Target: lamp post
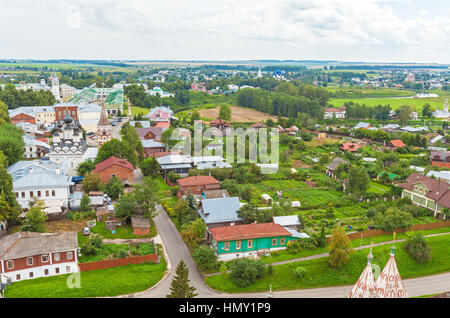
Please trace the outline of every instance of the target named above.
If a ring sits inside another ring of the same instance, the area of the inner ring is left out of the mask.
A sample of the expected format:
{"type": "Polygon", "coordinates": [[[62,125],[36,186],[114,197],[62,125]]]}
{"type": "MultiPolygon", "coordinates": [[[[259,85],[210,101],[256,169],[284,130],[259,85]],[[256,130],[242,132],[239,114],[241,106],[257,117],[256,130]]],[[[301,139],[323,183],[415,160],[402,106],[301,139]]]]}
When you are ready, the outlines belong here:
{"type": "Polygon", "coordinates": [[[11,283],[11,278],[10,278],[3,274],[0,274],[0,298],[5,298],[4,293],[6,286],[10,285],[11,283]]]}

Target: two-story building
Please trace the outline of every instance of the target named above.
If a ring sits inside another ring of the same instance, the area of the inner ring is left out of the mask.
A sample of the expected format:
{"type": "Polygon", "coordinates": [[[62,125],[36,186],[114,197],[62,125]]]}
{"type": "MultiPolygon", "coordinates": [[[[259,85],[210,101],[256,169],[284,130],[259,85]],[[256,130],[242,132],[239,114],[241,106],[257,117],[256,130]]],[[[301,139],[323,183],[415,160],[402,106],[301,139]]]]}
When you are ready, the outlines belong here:
{"type": "Polygon", "coordinates": [[[103,183],[108,183],[112,177],[116,177],[124,183],[124,184],[131,185],[134,183],[134,168],[132,164],[125,159],[118,158],[113,156],[97,164],[91,173],[99,175],[103,183]]]}
{"type": "Polygon", "coordinates": [[[405,183],[399,184],[399,187],[403,188],[402,198],[410,198],[413,204],[426,208],[433,211],[435,218],[445,208],[450,208],[450,192],[449,190],[450,186],[446,180],[437,179],[429,177],[416,173],[412,173],[407,179],[405,183]]]}
{"type": "Polygon", "coordinates": [[[217,227],[208,229],[210,236],[210,244],[216,252],[220,261],[225,261],[243,257],[256,257],[264,253],[269,252],[286,249],[288,241],[297,240],[298,238],[291,235],[289,231],[278,224],[272,223],[253,223],[251,224],[217,227]]]}
{"type": "Polygon", "coordinates": [[[18,204],[25,209],[29,208],[30,199],[39,199],[43,201],[46,207],[63,207],[68,208],[68,204],[70,192],[70,187],[73,183],[70,176],[64,175],[64,167],[52,161],[44,160],[35,160],[33,161],[20,161],[11,166],[7,169],[13,180],[13,190],[15,193],[18,204]]]}
{"type": "Polygon", "coordinates": [[[345,117],[346,111],[346,107],[342,107],[338,108],[331,107],[329,108],[325,108],[324,117],[324,119],[333,119],[331,118],[344,119],[345,117]]]}
{"type": "Polygon", "coordinates": [[[0,238],[0,273],[8,277],[13,282],[41,277],[60,275],[70,273],[78,272],[78,241],[76,232],[50,233],[17,232],[0,238]]]}

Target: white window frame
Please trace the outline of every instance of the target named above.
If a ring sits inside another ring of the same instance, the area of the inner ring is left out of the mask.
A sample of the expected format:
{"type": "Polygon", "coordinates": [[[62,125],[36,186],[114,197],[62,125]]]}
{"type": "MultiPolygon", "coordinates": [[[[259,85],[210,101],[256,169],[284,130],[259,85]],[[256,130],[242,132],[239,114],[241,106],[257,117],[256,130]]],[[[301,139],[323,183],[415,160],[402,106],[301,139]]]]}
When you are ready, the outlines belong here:
{"type": "Polygon", "coordinates": [[[27,262],[26,260],[27,266],[33,266],[34,265],[34,261],[33,257],[27,257],[27,262]],[[31,260],[31,263],[28,261],[31,260]]]}
{"type": "Polygon", "coordinates": [[[54,260],[56,261],[60,261],[60,253],[54,253],[54,260]]]}
{"type": "Polygon", "coordinates": [[[47,254],[45,255],[41,255],[41,261],[44,263],[48,263],[49,261],[49,255],[47,254]],[[47,257],[47,260],[44,260],[44,257],[47,257]]]}
{"type": "Polygon", "coordinates": [[[12,260],[8,260],[6,261],[7,267],[7,269],[14,269],[14,261],[12,260]],[[9,265],[12,264],[12,266],[9,265]]]}
{"type": "Polygon", "coordinates": [[[72,260],[73,258],[73,252],[67,252],[67,258],[68,260],[72,260]]]}

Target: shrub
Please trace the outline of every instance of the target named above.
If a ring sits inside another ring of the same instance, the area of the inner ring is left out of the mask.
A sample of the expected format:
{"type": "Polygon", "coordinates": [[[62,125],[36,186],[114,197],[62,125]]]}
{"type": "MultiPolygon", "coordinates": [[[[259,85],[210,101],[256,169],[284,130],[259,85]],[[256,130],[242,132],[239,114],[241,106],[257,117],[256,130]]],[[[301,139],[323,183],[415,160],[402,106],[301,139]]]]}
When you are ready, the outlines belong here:
{"type": "Polygon", "coordinates": [[[401,228],[407,229],[412,225],[413,219],[412,215],[408,212],[395,208],[390,208],[386,210],[385,214],[378,213],[374,218],[375,221],[374,224],[377,229],[381,229],[390,232],[396,229],[401,228]]]}
{"type": "Polygon", "coordinates": [[[117,254],[115,255],[119,258],[123,258],[128,257],[128,252],[124,249],[120,249],[122,250],[118,250],[117,254]]]}
{"type": "Polygon", "coordinates": [[[293,269],[293,275],[298,279],[299,279],[303,278],[306,272],[306,269],[303,267],[295,267],[297,268],[293,269]]]}
{"type": "Polygon", "coordinates": [[[228,265],[227,267],[226,263],[222,263],[220,266],[219,271],[224,275],[226,275],[227,269],[228,271],[228,265]]]}
{"type": "Polygon", "coordinates": [[[84,255],[95,255],[97,254],[97,250],[94,245],[93,245],[91,241],[89,241],[87,242],[81,246],[81,254],[84,255]]]}
{"type": "Polygon", "coordinates": [[[267,271],[269,275],[272,275],[273,273],[273,265],[271,264],[269,264],[267,268],[267,271]]]}
{"type": "Polygon", "coordinates": [[[245,258],[241,258],[243,259],[238,259],[234,260],[231,264],[231,268],[232,272],[230,277],[233,283],[238,287],[245,287],[250,285],[254,283],[258,279],[264,277],[265,273],[265,267],[264,263],[260,260],[256,260],[245,258]]]}
{"type": "Polygon", "coordinates": [[[104,245],[101,237],[97,236],[96,236],[92,238],[91,237],[90,241],[93,246],[98,249],[103,249],[104,247],[104,245]]]}
{"type": "Polygon", "coordinates": [[[404,247],[408,252],[411,257],[415,259],[418,263],[422,264],[425,263],[431,259],[431,249],[428,245],[423,236],[419,233],[415,233],[413,234],[407,233],[408,237],[407,241],[404,247]]]}
{"type": "Polygon", "coordinates": [[[329,255],[329,263],[332,268],[337,268],[343,265],[348,262],[349,258],[349,254],[351,253],[352,249],[350,245],[350,241],[348,237],[345,233],[344,227],[340,227],[333,230],[332,233],[331,243],[329,255]]]}
{"type": "Polygon", "coordinates": [[[214,249],[208,246],[204,245],[203,245],[194,250],[194,251],[192,255],[194,259],[199,267],[201,271],[206,271],[204,270],[216,268],[217,261],[217,257],[216,253],[214,249]]]}

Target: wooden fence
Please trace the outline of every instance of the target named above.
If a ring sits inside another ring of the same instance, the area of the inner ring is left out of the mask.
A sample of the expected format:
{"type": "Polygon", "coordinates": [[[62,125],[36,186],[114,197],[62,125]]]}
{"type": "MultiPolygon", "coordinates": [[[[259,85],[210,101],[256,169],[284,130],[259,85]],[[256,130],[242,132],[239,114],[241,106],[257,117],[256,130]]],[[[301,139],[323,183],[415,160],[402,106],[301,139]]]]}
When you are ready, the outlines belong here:
{"type": "MultiPolygon", "coordinates": [[[[419,231],[430,230],[438,228],[446,227],[450,227],[450,220],[445,221],[437,222],[421,224],[416,224],[412,226],[408,229],[399,229],[395,230],[396,233],[400,233],[410,231],[419,231]]],[[[392,232],[388,232],[381,230],[376,229],[372,230],[367,230],[365,231],[346,233],[350,240],[361,239],[361,235],[363,238],[383,235],[392,235],[392,232]]],[[[326,240],[327,244],[331,242],[331,236],[328,236],[326,240]]]]}
{"type": "Polygon", "coordinates": [[[94,270],[110,268],[132,264],[140,264],[146,262],[153,262],[158,263],[159,259],[157,254],[148,254],[150,255],[136,256],[109,260],[105,260],[78,264],[81,272],[94,270]]]}

